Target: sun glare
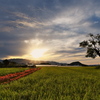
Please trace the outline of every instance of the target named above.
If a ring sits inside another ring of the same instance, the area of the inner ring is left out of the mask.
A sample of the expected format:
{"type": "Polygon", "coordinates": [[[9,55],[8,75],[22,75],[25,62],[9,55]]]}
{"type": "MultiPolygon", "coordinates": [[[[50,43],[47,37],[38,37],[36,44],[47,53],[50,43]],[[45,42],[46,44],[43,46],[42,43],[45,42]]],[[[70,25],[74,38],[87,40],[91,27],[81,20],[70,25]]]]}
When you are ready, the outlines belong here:
{"type": "Polygon", "coordinates": [[[36,59],[39,58],[43,57],[45,52],[48,50],[46,49],[34,49],[31,53],[32,57],[36,59]]]}

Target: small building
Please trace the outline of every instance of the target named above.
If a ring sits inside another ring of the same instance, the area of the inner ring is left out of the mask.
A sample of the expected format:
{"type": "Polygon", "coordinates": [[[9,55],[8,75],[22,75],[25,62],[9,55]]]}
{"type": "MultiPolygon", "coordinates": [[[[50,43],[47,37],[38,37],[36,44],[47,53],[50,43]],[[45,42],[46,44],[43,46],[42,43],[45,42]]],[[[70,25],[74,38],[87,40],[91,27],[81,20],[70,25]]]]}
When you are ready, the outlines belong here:
{"type": "Polygon", "coordinates": [[[28,63],[26,64],[29,68],[30,67],[36,68],[36,65],[32,63],[28,63]]]}

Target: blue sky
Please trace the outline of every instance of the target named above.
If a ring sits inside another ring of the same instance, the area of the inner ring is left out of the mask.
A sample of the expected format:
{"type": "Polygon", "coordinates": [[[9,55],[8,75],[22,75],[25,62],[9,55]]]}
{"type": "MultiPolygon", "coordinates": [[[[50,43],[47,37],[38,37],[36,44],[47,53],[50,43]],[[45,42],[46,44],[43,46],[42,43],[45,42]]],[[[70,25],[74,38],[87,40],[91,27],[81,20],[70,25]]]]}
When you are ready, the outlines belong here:
{"type": "Polygon", "coordinates": [[[79,43],[87,38],[88,33],[93,33],[95,34],[100,33],[100,0],[49,0],[0,0],[0,59],[9,58],[21,58],[19,57],[30,59],[34,59],[34,57],[32,57],[31,53],[36,49],[44,50],[45,51],[43,55],[43,56],[36,60],[50,60],[69,63],[75,61],[81,61],[82,63],[89,64],[98,64],[99,62],[99,56],[95,59],[89,58],[85,58],[86,50],[79,47],[79,43]]]}

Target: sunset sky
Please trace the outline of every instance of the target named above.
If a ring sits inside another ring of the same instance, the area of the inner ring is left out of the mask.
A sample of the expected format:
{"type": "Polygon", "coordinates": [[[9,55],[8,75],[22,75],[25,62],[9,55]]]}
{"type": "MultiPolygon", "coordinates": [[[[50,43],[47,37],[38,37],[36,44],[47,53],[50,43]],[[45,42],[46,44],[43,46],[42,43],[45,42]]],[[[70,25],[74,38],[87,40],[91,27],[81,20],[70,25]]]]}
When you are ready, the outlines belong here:
{"type": "Polygon", "coordinates": [[[55,61],[69,63],[75,61],[79,61],[85,64],[100,64],[100,61],[99,63],[100,58],[98,56],[96,59],[88,58],[85,57],[86,51],[86,49],[80,48],[79,45],[80,42],[88,38],[88,33],[92,33],[95,34],[100,33],[100,0],[0,0],[0,59],[11,58],[22,58],[36,60],[55,61]]]}

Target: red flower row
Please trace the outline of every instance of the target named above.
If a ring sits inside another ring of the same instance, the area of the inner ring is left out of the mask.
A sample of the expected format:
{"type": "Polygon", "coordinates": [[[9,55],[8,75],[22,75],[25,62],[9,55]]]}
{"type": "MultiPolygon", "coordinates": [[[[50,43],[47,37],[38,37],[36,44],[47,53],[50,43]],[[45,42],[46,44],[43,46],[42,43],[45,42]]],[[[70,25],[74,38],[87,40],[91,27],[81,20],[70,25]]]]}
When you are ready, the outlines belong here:
{"type": "Polygon", "coordinates": [[[14,80],[16,80],[20,78],[30,74],[36,71],[42,69],[40,68],[31,68],[33,69],[24,70],[26,71],[16,73],[10,74],[4,76],[0,76],[0,83],[4,83],[2,84],[7,83],[8,83],[14,80]]]}

